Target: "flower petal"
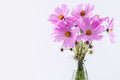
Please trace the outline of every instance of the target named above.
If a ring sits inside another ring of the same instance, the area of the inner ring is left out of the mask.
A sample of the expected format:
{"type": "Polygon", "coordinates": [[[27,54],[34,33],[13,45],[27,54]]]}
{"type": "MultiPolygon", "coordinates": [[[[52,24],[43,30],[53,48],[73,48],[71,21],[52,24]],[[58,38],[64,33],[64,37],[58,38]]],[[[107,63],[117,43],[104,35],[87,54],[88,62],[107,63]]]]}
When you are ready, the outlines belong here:
{"type": "Polygon", "coordinates": [[[101,40],[103,36],[102,35],[98,35],[94,34],[95,35],[90,35],[92,36],[88,39],[93,40],[101,40]]]}
{"type": "Polygon", "coordinates": [[[57,42],[61,41],[65,39],[65,36],[61,35],[56,35],[55,38],[55,40],[53,41],[57,42]]]}
{"type": "Polygon", "coordinates": [[[99,34],[105,31],[103,30],[105,29],[104,26],[99,26],[94,29],[93,30],[94,35],[95,34],[99,34]]]}
{"type": "Polygon", "coordinates": [[[111,43],[115,43],[115,38],[114,40],[115,36],[113,32],[110,32],[109,35],[111,43]]]}
{"type": "Polygon", "coordinates": [[[58,16],[54,14],[51,14],[49,17],[48,21],[53,22],[51,23],[56,23],[58,20],[58,16]]]}

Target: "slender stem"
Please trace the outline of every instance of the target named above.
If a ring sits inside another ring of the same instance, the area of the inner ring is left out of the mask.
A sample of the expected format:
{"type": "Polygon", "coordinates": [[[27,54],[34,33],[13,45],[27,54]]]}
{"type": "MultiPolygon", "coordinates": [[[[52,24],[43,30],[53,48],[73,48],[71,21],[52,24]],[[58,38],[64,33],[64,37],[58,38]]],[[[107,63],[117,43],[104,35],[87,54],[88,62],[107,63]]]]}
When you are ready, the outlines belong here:
{"type": "Polygon", "coordinates": [[[75,80],[86,80],[87,78],[87,76],[85,75],[87,75],[85,70],[84,67],[83,61],[78,61],[78,66],[75,77],[75,80]]]}

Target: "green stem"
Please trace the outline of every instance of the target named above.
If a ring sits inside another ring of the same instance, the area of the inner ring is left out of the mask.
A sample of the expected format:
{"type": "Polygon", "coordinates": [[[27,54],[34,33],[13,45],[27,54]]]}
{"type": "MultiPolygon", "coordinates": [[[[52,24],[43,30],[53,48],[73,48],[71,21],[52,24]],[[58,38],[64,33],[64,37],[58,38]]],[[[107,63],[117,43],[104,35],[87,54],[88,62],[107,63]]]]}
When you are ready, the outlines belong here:
{"type": "Polygon", "coordinates": [[[87,75],[86,77],[87,74],[84,68],[84,66],[83,61],[78,61],[78,66],[75,77],[75,80],[87,80],[87,75]]]}

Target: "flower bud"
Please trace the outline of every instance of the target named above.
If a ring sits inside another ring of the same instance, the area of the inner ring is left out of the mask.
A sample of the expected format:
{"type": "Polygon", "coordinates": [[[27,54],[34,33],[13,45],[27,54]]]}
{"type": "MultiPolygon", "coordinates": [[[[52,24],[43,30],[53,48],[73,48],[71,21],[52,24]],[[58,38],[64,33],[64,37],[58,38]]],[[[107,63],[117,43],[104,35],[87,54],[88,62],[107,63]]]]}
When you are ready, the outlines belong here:
{"type": "Polygon", "coordinates": [[[90,44],[89,47],[91,49],[94,47],[90,44]]]}
{"type": "Polygon", "coordinates": [[[85,41],[86,44],[88,45],[90,42],[89,41],[85,41]]]}
{"type": "Polygon", "coordinates": [[[89,54],[93,54],[93,50],[89,50],[89,54]]]}
{"type": "Polygon", "coordinates": [[[65,51],[63,50],[65,49],[61,48],[61,52],[65,51]]]}
{"type": "Polygon", "coordinates": [[[72,49],[74,48],[70,48],[70,51],[74,50],[72,49]]]}
{"type": "Polygon", "coordinates": [[[75,41],[75,45],[78,45],[78,43],[79,42],[75,41]]]}

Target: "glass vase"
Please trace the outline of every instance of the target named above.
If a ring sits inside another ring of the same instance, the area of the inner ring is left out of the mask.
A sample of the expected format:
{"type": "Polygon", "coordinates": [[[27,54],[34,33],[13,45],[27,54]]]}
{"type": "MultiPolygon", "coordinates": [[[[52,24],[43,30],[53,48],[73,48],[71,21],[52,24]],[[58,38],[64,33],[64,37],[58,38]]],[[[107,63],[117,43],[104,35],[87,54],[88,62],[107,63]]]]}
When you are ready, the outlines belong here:
{"type": "Polygon", "coordinates": [[[84,61],[77,61],[77,68],[74,72],[74,74],[72,78],[72,80],[88,80],[88,76],[87,71],[85,66],[84,61]]]}

